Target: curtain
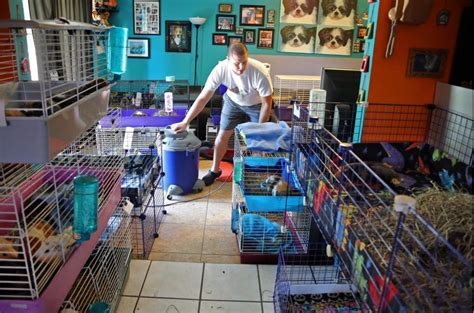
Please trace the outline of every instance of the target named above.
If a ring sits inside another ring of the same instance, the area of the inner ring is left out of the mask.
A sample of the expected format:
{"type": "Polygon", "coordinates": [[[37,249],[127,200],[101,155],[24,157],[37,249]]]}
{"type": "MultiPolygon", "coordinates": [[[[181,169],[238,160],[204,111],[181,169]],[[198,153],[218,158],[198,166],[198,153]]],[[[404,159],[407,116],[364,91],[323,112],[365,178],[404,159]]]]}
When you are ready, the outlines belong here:
{"type": "Polygon", "coordinates": [[[30,18],[33,19],[53,19],[54,17],[54,4],[55,0],[29,0],[30,18]]]}

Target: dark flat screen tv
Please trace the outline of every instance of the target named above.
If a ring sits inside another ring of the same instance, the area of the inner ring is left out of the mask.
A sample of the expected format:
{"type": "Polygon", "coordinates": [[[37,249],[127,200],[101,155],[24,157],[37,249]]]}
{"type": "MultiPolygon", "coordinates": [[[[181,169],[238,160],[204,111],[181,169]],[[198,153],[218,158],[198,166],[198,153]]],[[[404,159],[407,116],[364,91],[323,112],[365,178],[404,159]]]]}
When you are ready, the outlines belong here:
{"type": "Polygon", "coordinates": [[[359,70],[335,68],[325,68],[323,67],[321,71],[321,89],[326,90],[326,112],[324,125],[326,129],[330,130],[341,139],[345,141],[351,141],[353,132],[356,109],[356,103],[359,91],[361,73],[359,70]]]}

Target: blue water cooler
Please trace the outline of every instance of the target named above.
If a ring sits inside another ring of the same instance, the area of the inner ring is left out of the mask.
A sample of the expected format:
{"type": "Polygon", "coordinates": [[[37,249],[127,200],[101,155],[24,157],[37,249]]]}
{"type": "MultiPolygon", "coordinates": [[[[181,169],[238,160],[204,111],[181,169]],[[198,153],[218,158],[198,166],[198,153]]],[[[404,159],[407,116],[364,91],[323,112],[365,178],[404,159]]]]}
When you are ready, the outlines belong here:
{"type": "Polygon", "coordinates": [[[167,199],[171,200],[174,195],[181,195],[189,193],[193,191],[201,191],[204,187],[204,182],[198,178],[199,168],[199,149],[201,145],[201,141],[195,136],[193,130],[190,130],[177,133],[170,129],[165,129],[165,137],[163,141],[163,155],[164,179],[164,189],[166,192],[167,199]]]}

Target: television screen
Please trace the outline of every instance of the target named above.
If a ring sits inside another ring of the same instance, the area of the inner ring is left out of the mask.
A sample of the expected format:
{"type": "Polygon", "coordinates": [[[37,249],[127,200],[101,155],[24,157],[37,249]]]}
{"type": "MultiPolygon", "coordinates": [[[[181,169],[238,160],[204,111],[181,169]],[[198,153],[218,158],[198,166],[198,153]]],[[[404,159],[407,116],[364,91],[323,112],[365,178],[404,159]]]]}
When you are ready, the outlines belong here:
{"type": "Polygon", "coordinates": [[[358,96],[361,72],[358,70],[334,68],[322,68],[321,73],[321,89],[326,90],[326,111],[324,124],[325,128],[332,131],[341,140],[351,142],[352,138],[356,109],[356,102],[358,96]]]}

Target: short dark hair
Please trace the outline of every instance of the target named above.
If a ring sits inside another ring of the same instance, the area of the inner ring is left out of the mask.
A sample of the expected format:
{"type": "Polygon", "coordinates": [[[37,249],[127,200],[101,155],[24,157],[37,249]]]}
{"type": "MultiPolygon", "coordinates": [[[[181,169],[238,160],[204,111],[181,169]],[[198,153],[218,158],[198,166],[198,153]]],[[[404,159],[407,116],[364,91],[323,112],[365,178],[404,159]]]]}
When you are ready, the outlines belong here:
{"type": "Polygon", "coordinates": [[[231,55],[235,54],[239,56],[248,56],[248,50],[246,46],[243,43],[239,42],[235,42],[231,44],[230,43],[228,50],[228,56],[233,56],[231,55]]]}

